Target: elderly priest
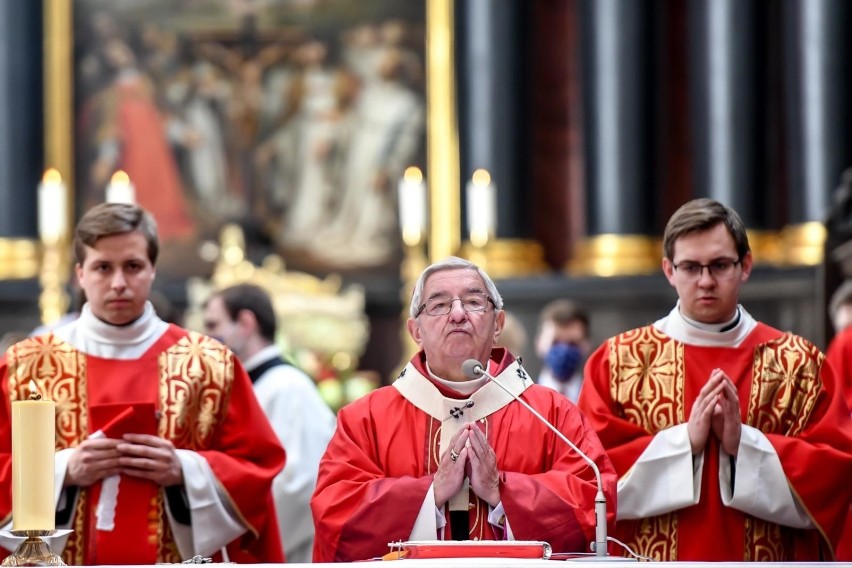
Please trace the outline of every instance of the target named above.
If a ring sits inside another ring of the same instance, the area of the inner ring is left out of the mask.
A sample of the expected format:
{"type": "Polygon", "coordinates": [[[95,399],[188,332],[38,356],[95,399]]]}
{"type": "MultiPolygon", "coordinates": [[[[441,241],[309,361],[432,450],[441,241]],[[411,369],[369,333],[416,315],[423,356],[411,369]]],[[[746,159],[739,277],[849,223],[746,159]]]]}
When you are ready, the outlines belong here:
{"type": "Polygon", "coordinates": [[[412,295],[408,331],[420,349],[391,386],[381,388],[340,410],[337,429],[321,462],[317,487],[312,503],[316,527],[314,562],[363,560],[385,554],[391,541],[448,539],[467,540],[539,540],[549,542],[555,551],[587,551],[595,536],[596,477],[587,462],[488,377],[469,379],[461,366],[471,358],[481,362],[486,371],[528,403],[593,460],[602,472],[603,488],[614,514],[615,473],[594,431],[576,407],[556,391],[534,384],[516,359],[504,349],[493,346],[504,325],[503,301],[491,278],[480,268],[462,259],[452,257],[429,267],[421,274],[412,295]]]}

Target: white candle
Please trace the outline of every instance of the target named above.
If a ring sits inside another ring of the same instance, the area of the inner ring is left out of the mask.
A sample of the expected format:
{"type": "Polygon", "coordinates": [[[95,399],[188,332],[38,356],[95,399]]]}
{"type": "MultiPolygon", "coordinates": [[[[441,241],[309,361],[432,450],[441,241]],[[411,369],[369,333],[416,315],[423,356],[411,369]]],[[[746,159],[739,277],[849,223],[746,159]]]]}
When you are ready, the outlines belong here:
{"type": "Polygon", "coordinates": [[[12,442],[12,500],[13,530],[55,530],[54,479],[55,433],[55,402],[40,399],[35,383],[31,380],[29,385],[31,394],[28,400],[12,401],[11,406],[12,418],[11,422],[12,442]]]}
{"type": "Polygon", "coordinates": [[[470,241],[473,246],[480,247],[484,246],[489,240],[493,239],[496,231],[496,188],[491,182],[490,174],[485,169],[477,169],[473,174],[471,180],[466,187],[466,201],[467,215],[466,215],[470,241]]]}
{"type": "Polygon", "coordinates": [[[51,168],[46,171],[38,188],[38,225],[39,235],[43,242],[55,244],[68,234],[68,204],[67,187],[62,181],[60,173],[55,168],[51,168]]]}
{"type": "Polygon", "coordinates": [[[109,203],[123,203],[136,204],[135,193],[135,189],[127,173],[122,170],[118,170],[113,175],[109,184],[106,189],[105,201],[109,203]]]}
{"type": "Polygon", "coordinates": [[[426,200],[426,189],[421,170],[413,166],[406,169],[403,176],[398,185],[398,197],[400,224],[403,241],[407,246],[415,246],[421,243],[425,232],[427,207],[426,200]]]}

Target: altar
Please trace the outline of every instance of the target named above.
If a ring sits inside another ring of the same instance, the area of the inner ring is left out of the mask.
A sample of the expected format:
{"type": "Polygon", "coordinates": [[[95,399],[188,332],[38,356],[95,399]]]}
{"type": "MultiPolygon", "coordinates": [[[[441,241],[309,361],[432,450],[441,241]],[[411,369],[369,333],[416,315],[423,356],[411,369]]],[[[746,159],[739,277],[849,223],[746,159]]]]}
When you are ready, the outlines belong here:
{"type": "MultiPolygon", "coordinates": [[[[499,558],[453,558],[431,559],[409,559],[390,561],[403,564],[388,564],[389,561],[378,560],[353,563],[358,568],[371,568],[400,566],[399,568],[507,568],[529,567],[552,568],[556,562],[592,562],[600,568],[622,568],[625,564],[624,559],[608,560],[596,560],[592,556],[589,560],[558,560],[499,558]]],[[[743,562],[677,562],[677,568],[755,568],[755,563],[743,562]]],[[[772,566],[788,566],[798,568],[824,568],[828,566],[840,568],[852,568],[852,562],[793,562],[789,563],[773,563],[772,566]]],[[[341,568],[349,563],[324,563],[320,564],[292,564],[280,565],[289,567],[306,566],[334,568],[341,568]]],[[[651,568],[669,568],[673,563],[663,562],[643,562],[641,566],[651,568]]],[[[269,568],[272,564],[259,564],[257,565],[242,565],[248,568],[269,568]]]]}

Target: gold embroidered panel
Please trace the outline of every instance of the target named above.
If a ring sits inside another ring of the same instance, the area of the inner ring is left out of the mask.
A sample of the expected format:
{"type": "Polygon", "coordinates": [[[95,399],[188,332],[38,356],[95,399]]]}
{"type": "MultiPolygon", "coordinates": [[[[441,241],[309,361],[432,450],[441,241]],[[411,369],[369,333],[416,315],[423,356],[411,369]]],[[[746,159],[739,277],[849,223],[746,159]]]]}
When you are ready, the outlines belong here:
{"type": "Polygon", "coordinates": [[[777,524],[752,517],[745,517],[745,541],[744,546],[745,550],[744,561],[770,562],[791,561],[794,557],[792,547],[793,538],[791,534],[783,534],[788,531],[777,524]]]}
{"type": "Polygon", "coordinates": [[[678,515],[669,513],[636,521],[635,530],[626,544],[638,554],[651,558],[657,561],[677,561],[677,549],[678,515]]]}
{"type": "Polygon", "coordinates": [[[74,447],[88,435],[87,417],[88,413],[85,389],[87,371],[86,358],[78,351],[52,334],[37,337],[28,338],[10,348],[8,352],[8,374],[10,401],[27,399],[29,380],[34,380],[40,392],[45,399],[53,400],[56,404],[57,419],[56,446],[57,450],[74,447]]]}
{"type": "Polygon", "coordinates": [[[684,391],[683,382],[684,356],[682,344],[668,338],[649,325],[620,335],[610,341],[610,395],[624,418],[642,427],[651,434],[683,422],[684,391]]]}
{"type": "Polygon", "coordinates": [[[791,334],[785,334],[779,338],[761,345],[756,349],[753,364],[753,378],[750,395],[747,422],[765,433],[774,433],[792,436],[798,435],[808,421],[822,387],[818,376],[824,357],[817,348],[802,338],[791,334]]]}
{"type": "Polygon", "coordinates": [[[162,418],[160,422],[160,435],[173,441],[175,446],[199,451],[209,448],[218,425],[224,420],[230,396],[234,373],[233,359],[221,343],[201,334],[191,332],[160,355],[160,369],[163,374],[160,391],[162,418]]]}

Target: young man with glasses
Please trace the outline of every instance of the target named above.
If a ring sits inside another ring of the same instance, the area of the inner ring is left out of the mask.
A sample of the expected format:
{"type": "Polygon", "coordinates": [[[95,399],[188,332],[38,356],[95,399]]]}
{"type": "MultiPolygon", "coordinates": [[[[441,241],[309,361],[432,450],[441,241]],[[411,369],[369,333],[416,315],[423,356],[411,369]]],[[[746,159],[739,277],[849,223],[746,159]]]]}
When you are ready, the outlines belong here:
{"type": "Polygon", "coordinates": [[[594,501],[597,490],[596,478],[587,463],[488,377],[469,379],[462,367],[467,360],[476,359],[495,379],[526,401],[595,461],[602,473],[603,489],[609,500],[615,495],[615,475],[597,436],[574,405],[555,391],[535,384],[508,350],[493,346],[504,325],[503,301],[493,282],[483,270],[465,260],[453,257],[428,267],[418,278],[411,300],[408,331],[420,348],[393,384],[373,392],[339,411],[337,430],[321,462],[312,508],[316,526],[314,562],[365,560],[387,553],[389,542],[415,540],[544,540],[558,552],[587,552],[595,536],[594,501]]]}
{"type": "Polygon", "coordinates": [[[837,391],[837,382],[819,350],[805,339],[758,322],[738,303],[740,288],[748,279],[754,264],[744,226],[736,212],[712,199],[696,199],[679,208],[668,222],[664,235],[662,269],[680,299],[668,316],[648,326],[621,334],[606,341],[589,359],[579,404],[596,428],[619,474],[617,535],[639,553],[663,561],[780,561],[832,559],[839,540],[845,513],[852,498],[852,424],[837,391]]]}

